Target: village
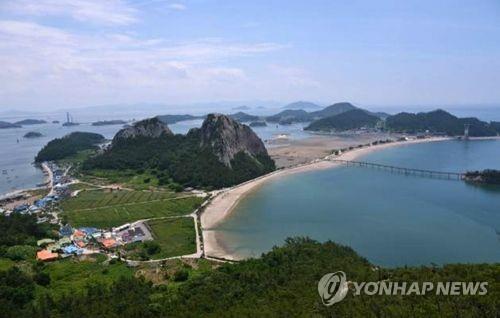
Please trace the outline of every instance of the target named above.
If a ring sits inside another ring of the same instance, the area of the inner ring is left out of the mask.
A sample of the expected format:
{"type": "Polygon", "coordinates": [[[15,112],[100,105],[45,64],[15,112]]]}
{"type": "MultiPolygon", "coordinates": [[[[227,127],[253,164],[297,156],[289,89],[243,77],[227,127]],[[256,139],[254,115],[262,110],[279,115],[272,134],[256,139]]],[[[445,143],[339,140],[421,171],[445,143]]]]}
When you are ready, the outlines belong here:
{"type": "Polygon", "coordinates": [[[108,229],[100,229],[93,227],[82,227],[74,228],[69,224],[64,224],[59,217],[57,210],[58,203],[64,199],[78,195],[78,190],[70,191],[70,185],[76,182],[69,174],[70,167],[61,167],[52,162],[42,163],[42,167],[47,177],[46,186],[48,190],[47,194],[41,198],[34,200],[32,195],[21,193],[0,200],[0,213],[8,216],[14,213],[36,215],[38,224],[46,222],[59,227],[59,238],[45,238],[37,241],[38,250],[35,258],[40,261],[51,261],[75,256],[95,254],[106,254],[110,260],[118,257],[117,248],[130,243],[149,241],[153,239],[149,226],[143,221],[128,223],[108,229]]]}

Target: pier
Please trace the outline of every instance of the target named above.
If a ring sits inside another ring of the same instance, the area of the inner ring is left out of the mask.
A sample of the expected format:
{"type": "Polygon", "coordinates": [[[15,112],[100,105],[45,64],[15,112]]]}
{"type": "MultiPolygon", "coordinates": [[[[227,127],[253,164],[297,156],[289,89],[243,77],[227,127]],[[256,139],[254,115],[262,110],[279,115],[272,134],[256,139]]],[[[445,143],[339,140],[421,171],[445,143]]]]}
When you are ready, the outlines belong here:
{"type": "Polygon", "coordinates": [[[337,162],[344,165],[349,166],[354,166],[365,167],[388,171],[392,173],[397,173],[407,175],[421,176],[422,177],[443,179],[456,180],[462,180],[464,176],[464,173],[438,171],[419,169],[400,167],[388,165],[367,162],[359,161],[355,161],[336,159],[329,159],[333,162],[337,162]]]}

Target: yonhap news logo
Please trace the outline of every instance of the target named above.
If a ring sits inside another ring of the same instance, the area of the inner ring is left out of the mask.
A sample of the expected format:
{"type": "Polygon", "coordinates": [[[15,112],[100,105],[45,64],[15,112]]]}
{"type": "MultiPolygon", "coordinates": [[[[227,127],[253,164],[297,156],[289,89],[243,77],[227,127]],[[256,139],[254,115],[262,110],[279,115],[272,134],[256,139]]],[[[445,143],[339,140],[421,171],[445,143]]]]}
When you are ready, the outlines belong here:
{"type": "Polygon", "coordinates": [[[322,301],[325,306],[330,306],[343,300],[351,289],[354,296],[358,296],[362,294],[370,296],[377,295],[389,295],[393,296],[400,295],[402,296],[431,294],[448,296],[467,295],[473,296],[476,295],[487,295],[488,282],[460,282],[456,281],[450,282],[397,282],[386,280],[374,282],[355,282],[347,281],[346,274],[342,271],[338,271],[333,273],[329,273],[323,276],[318,283],[318,291],[322,301]]]}
{"type": "Polygon", "coordinates": [[[318,284],[318,291],[321,297],[323,304],[327,306],[330,306],[334,304],[343,300],[347,294],[348,290],[348,285],[346,279],[346,275],[343,271],[336,272],[327,274],[322,277],[318,284]]]}

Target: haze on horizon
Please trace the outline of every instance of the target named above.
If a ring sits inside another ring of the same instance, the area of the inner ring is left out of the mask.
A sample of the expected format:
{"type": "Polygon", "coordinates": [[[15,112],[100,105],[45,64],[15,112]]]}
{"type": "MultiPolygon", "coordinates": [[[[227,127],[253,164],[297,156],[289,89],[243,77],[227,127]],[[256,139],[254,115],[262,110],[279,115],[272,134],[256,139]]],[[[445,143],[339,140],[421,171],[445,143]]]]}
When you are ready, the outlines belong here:
{"type": "Polygon", "coordinates": [[[348,101],[361,105],[429,105],[500,104],[500,60],[500,2],[495,0],[459,1],[354,1],[344,2],[322,1],[250,1],[245,3],[232,1],[100,0],[4,0],[0,4],[0,110],[41,111],[110,104],[159,103],[168,105],[206,102],[255,100],[288,102],[306,100],[327,104],[338,101],[348,101]]]}

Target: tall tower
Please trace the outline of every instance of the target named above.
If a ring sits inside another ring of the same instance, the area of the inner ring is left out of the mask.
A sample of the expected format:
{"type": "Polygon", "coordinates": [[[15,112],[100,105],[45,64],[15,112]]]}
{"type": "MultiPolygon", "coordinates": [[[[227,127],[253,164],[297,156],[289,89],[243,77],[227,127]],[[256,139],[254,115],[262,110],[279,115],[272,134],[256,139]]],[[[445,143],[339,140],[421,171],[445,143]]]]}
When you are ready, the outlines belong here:
{"type": "Polygon", "coordinates": [[[469,139],[469,132],[470,124],[464,124],[464,139],[469,139]]]}

